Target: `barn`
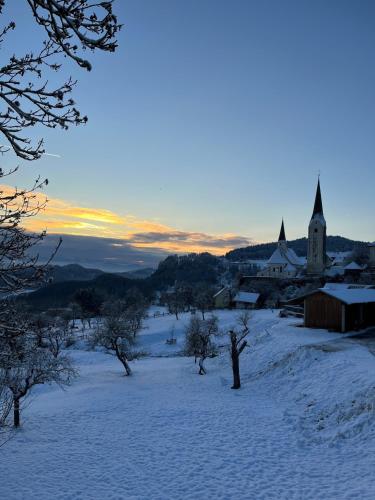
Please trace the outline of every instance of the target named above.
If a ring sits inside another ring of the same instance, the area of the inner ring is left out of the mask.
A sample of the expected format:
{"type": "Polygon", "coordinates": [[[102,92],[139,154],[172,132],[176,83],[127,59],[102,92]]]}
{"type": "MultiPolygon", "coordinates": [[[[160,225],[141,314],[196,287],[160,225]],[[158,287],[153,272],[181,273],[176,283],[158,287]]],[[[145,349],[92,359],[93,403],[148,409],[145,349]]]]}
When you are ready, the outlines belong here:
{"type": "Polygon", "coordinates": [[[350,286],[339,288],[335,288],[324,287],[304,296],[304,323],[306,327],[328,329],[343,332],[365,328],[369,326],[375,326],[375,287],[362,287],[350,286]]]}

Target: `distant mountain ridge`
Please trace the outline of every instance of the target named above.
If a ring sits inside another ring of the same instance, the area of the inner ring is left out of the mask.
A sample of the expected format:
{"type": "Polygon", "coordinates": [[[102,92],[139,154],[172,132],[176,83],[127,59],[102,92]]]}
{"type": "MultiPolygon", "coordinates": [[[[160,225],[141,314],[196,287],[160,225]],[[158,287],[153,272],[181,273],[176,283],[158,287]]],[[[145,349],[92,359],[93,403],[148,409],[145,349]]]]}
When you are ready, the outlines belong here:
{"type": "MultiPolygon", "coordinates": [[[[254,245],[229,251],[225,256],[228,260],[235,261],[268,259],[272,254],[277,244],[276,242],[267,243],[254,245]]],[[[367,242],[353,240],[340,236],[327,236],[327,252],[346,252],[351,251],[355,248],[366,246],[367,242]]],[[[288,241],[288,247],[292,249],[301,257],[306,256],[307,252],[307,238],[306,237],[288,241]]]]}
{"type": "Polygon", "coordinates": [[[50,282],[59,283],[70,281],[91,281],[104,274],[115,274],[130,279],[143,279],[148,277],[156,270],[153,268],[143,268],[131,271],[116,273],[117,272],[109,273],[100,269],[92,268],[87,268],[78,264],[69,264],[65,265],[50,265],[47,275],[50,282]]]}
{"type": "Polygon", "coordinates": [[[78,264],[68,264],[66,265],[50,265],[48,272],[48,278],[52,281],[56,283],[68,281],[89,281],[94,279],[103,273],[103,271],[98,269],[88,268],[82,266],[78,264]]]}

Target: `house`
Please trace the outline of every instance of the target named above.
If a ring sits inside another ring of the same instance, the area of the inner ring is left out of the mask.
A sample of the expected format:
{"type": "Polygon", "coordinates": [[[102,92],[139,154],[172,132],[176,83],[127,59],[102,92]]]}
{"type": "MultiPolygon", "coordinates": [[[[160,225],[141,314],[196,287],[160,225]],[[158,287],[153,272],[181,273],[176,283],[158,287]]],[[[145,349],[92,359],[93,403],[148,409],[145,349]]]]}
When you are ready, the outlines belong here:
{"type": "Polygon", "coordinates": [[[234,296],[233,301],[234,304],[237,309],[252,309],[256,308],[260,295],[259,293],[256,293],[240,291],[234,296]]]}
{"type": "Polygon", "coordinates": [[[346,265],[344,269],[345,276],[349,276],[353,278],[359,278],[364,268],[358,264],[354,261],[353,261],[346,265]]]}
{"type": "Polygon", "coordinates": [[[231,292],[229,288],[230,287],[225,286],[222,288],[213,296],[214,306],[215,309],[220,309],[227,308],[230,306],[231,302],[231,292]]]}
{"type": "Polygon", "coordinates": [[[323,288],[318,289],[301,297],[289,301],[290,304],[297,304],[302,302],[304,305],[304,326],[312,328],[320,328],[344,332],[354,330],[371,326],[375,326],[375,286],[371,286],[340,283],[342,284],[328,284],[323,288]]]}

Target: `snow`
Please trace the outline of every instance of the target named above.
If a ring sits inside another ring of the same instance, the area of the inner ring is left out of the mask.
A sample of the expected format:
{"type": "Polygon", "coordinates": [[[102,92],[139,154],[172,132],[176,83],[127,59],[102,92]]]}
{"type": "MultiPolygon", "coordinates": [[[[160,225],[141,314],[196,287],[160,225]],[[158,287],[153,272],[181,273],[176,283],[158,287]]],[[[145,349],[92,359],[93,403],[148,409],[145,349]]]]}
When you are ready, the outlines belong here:
{"type": "Polygon", "coordinates": [[[330,290],[335,290],[346,289],[350,287],[352,285],[349,283],[343,283],[327,282],[322,289],[323,290],[329,289],[330,290]]]}
{"type": "Polygon", "coordinates": [[[345,270],[362,270],[363,268],[354,261],[352,261],[352,262],[345,266],[345,270]]]}
{"type": "MultiPolygon", "coordinates": [[[[54,386],[38,387],[23,412],[23,427],[0,451],[1,468],[0,499],[81,500],[121,499],[138,500],[253,499],[260,500],[373,499],[375,495],[375,416],[375,358],[367,349],[345,335],[299,327],[297,319],[279,319],[278,311],[260,310],[253,313],[250,325],[249,347],[241,356],[242,390],[231,391],[231,374],[227,349],[217,358],[207,360],[207,376],[199,376],[193,359],[178,355],[183,347],[184,328],[191,315],[183,313],[178,321],[171,315],[155,316],[152,309],[139,343],[149,352],[149,357],[132,363],[134,376],[123,377],[120,364],[112,355],[80,349],[70,351],[80,371],[80,377],[65,392],[54,386]],[[177,341],[175,345],[165,344],[172,328],[177,341]]],[[[223,332],[235,323],[238,311],[216,311],[223,332]]],[[[228,341],[223,335],[217,343],[224,345],[228,341]]]]}
{"type": "Polygon", "coordinates": [[[302,266],[303,263],[293,250],[289,248],[285,247],[279,246],[273,253],[267,262],[268,265],[286,264],[290,264],[295,270],[295,266],[302,266]]]}
{"type": "Polygon", "coordinates": [[[370,303],[375,303],[375,289],[367,288],[351,288],[332,290],[323,288],[319,290],[349,305],[353,304],[370,303]]]}

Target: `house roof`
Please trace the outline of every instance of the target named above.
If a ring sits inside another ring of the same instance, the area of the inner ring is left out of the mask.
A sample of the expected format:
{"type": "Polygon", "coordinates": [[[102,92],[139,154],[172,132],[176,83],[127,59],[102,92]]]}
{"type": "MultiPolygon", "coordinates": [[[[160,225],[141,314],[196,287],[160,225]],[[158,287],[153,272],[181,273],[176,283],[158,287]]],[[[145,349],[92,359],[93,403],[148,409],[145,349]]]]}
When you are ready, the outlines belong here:
{"type": "Polygon", "coordinates": [[[233,300],[235,301],[233,302],[243,302],[248,303],[255,304],[259,298],[260,294],[259,293],[255,293],[239,291],[235,296],[233,300]]]}
{"type": "Polygon", "coordinates": [[[218,292],[213,295],[213,298],[215,298],[228,289],[228,288],[229,287],[225,286],[218,291],[218,292]]]}
{"type": "Polygon", "coordinates": [[[362,267],[358,265],[355,261],[352,261],[352,262],[345,266],[345,270],[362,270],[362,267]]]}
{"type": "Polygon", "coordinates": [[[324,285],[323,290],[326,289],[336,290],[341,289],[346,289],[350,287],[352,285],[349,283],[334,283],[328,282],[324,285]]]}
{"type": "Polygon", "coordinates": [[[318,292],[320,292],[333,297],[346,304],[370,303],[375,302],[375,286],[371,285],[366,285],[346,283],[326,283],[324,287],[312,291],[293,298],[285,302],[290,304],[297,303],[318,292]]]}
{"type": "Polygon", "coordinates": [[[375,303],[375,289],[369,288],[349,288],[345,289],[334,290],[328,289],[318,289],[327,294],[348,305],[354,304],[371,303],[375,303]]]}

